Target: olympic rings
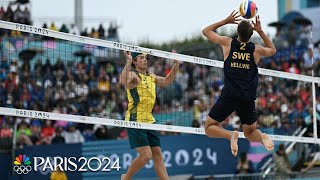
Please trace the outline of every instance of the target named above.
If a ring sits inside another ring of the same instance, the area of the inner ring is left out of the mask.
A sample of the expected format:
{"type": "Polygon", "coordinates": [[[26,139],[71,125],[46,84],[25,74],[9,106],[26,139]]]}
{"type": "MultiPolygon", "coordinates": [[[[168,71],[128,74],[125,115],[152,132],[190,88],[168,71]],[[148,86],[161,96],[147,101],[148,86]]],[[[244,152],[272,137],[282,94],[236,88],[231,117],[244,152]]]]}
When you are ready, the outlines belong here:
{"type": "Polygon", "coordinates": [[[28,174],[32,169],[33,168],[29,165],[26,166],[22,165],[15,165],[13,168],[14,171],[18,174],[23,174],[21,173],[25,174],[28,174]]]}

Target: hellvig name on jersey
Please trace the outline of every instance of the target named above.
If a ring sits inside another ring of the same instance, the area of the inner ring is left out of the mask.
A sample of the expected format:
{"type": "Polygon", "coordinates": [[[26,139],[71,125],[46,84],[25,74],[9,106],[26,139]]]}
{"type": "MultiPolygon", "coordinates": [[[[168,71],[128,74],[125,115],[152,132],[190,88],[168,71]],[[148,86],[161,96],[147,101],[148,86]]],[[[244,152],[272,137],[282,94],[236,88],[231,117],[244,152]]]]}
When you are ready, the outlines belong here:
{"type": "Polygon", "coordinates": [[[241,42],[237,39],[233,39],[231,45],[229,55],[224,62],[224,81],[225,85],[222,91],[221,96],[223,98],[229,98],[243,100],[247,101],[256,99],[256,94],[258,82],[258,69],[256,64],[254,60],[254,55],[255,45],[250,42],[244,43],[246,42],[241,42]]]}

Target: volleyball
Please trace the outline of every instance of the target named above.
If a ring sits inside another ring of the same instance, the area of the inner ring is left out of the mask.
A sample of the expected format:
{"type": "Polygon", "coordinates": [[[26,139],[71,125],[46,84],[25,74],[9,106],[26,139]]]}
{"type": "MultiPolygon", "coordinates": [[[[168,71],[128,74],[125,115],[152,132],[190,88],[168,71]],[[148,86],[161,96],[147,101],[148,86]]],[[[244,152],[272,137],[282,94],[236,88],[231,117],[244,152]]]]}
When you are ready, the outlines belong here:
{"type": "Polygon", "coordinates": [[[240,6],[239,11],[241,16],[246,19],[250,19],[254,17],[257,14],[258,10],[257,6],[255,2],[250,0],[246,0],[244,1],[240,4],[240,6]]]}

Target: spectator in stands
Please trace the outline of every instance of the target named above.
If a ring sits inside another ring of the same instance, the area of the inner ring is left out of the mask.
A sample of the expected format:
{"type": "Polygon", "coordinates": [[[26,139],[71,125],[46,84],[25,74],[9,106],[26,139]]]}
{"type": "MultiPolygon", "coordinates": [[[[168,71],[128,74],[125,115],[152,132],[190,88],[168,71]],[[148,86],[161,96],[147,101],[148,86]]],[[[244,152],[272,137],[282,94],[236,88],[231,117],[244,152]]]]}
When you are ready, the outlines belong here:
{"type": "Polygon", "coordinates": [[[38,145],[42,143],[40,143],[41,127],[41,122],[38,120],[32,120],[30,124],[30,129],[31,133],[30,140],[31,140],[33,144],[38,145]]]}
{"type": "Polygon", "coordinates": [[[98,36],[100,39],[104,39],[105,37],[105,30],[102,23],[101,25],[100,23],[98,30],[98,36]]]}
{"type": "Polygon", "coordinates": [[[309,162],[307,167],[302,169],[301,172],[304,173],[305,173],[311,169],[315,164],[320,162],[320,151],[316,152],[312,154],[313,158],[312,158],[311,162],[309,162]]]}
{"type": "Polygon", "coordinates": [[[115,40],[116,42],[119,38],[118,37],[118,27],[113,24],[115,23],[111,22],[108,29],[108,38],[111,40],[115,40]]]}
{"type": "Polygon", "coordinates": [[[52,144],[56,144],[65,143],[65,139],[62,135],[62,131],[63,131],[62,127],[57,127],[55,131],[55,134],[51,142],[52,144]]]}
{"type": "Polygon", "coordinates": [[[0,153],[11,153],[12,151],[12,146],[13,138],[12,140],[13,134],[13,128],[9,127],[11,126],[8,117],[3,116],[1,117],[0,115],[0,153]]]}
{"type": "Polygon", "coordinates": [[[31,25],[31,17],[30,12],[27,6],[26,6],[23,12],[22,11],[21,23],[24,24],[31,25]]]}
{"type": "Polygon", "coordinates": [[[0,82],[3,82],[7,77],[7,72],[8,74],[7,70],[1,67],[0,68],[0,82]]]}
{"type": "Polygon", "coordinates": [[[18,23],[22,23],[22,19],[24,14],[23,13],[20,7],[20,6],[19,4],[14,12],[14,22],[18,23]]]}
{"type": "Polygon", "coordinates": [[[59,31],[61,32],[68,33],[69,33],[69,30],[65,24],[62,24],[62,25],[59,31]]]}
{"type": "Polygon", "coordinates": [[[98,31],[95,30],[95,28],[91,28],[91,31],[89,36],[92,38],[99,38],[99,34],[98,31]]]}
{"type": "Polygon", "coordinates": [[[5,11],[3,6],[1,6],[0,9],[0,20],[4,20],[5,11]]]}
{"type": "MultiPolygon", "coordinates": [[[[42,67],[42,74],[45,75],[50,75],[51,73],[52,70],[53,72],[53,67],[52,66],[49,57],[48,59],[47,57],[46,62],[42,67]]],[[[45,23],[44,25],[46,26],[45,23]]]]}
{"type": "Polygon", "coordinates": [[[76,35],[80,35],[80,31],[78,27],[74,24],[71,24],[70,29],[69,28],[70,33],[76,35]]]}
{"type": "Polygon", "coordinates": [[[68,131],[62,133],[62,135],[65,139],[65,142],[68,143],[83,143],[85,140],[83,136],[79,130],[77,129],[76,128],[76,124],[70,122],[68,126],[68,131]]]}
{"type": "Polygon", "coordinates": [[[48,29],[48,27],[47,23],[43,23],[42,28],[48,29]]]}
{"type": "Polygon", "coordinates": [[[0,128],[0,138],[12,138],[12,134],[13,132],[8,123],[4,122],[4,124],[3,122],[1,127],[3,128],[0,128]]]}
{"type": "Polygon", "coordinates": [[[296,42],[297,46],[304,46],[304,47],[308,45],[310,42],[309,43],[310,37],[311,25],[308,25],[302,24],[300,28],[300,29],[297,42],[297,44],[296,42]]]}
{"type": "Polygon", "coordinates": [[[54,134],[55,133],[55,129],[52,125],[52,121],[50,120],[45,120],[45,123],[43,127],[42,126],[41,135],[44,138],[50,139],[51,141],[51,138],[54,134]]]}
{"type": "Polygon", "coordinates": [[[192,127],[199,128],[200,126],[200,124],[198,120],[194,119],[192,122],[192,127]]]}
{"type": "Polygon", "coordinates": [[[120,132],[119,136],[117,138],[118,140],[123,139],[128,139],[128,135],[126,130],[124,127],[120,132]]]}
{"type": "Polygon", "coordinates": [[[77,96],[83,96],[84,98],[88,95],[89,91],[88,85],[86,83],[84,79],[81,79],[79,84],[77,84],[75,88],[75,92],[77,96]]]}
{"type": "Polygon", "coordinates": [[[20,96],[20,108],[25,109],[29,109],[30,107],[31,99],[31,95],[28,89],[27,84],[23,84],[23,87],[22,92],[20,96]]]}
{"type": "Polygon", "coordinates": [[[102,76],[99,78],[98,85],[98,89],[103,92],[109,92],[110,90],[110,79],[108,75],[104,76],[102,76]]]}
{"type": "Polygon", "coordinates": [[[10,74],[15,84],[19,84],[19,68],[17,60],[13,59],[10,63],[10,74]]]}
{"type": "Polygon", "coordinates": [[[296,44],[297,37],[296,24],[293,22],[291,22],[289,26],[288,32],[287,35],[288,42],[290,47],[294,47],[296,44]]]}
{"type": "Polygon", "coordinates": [[[17,139],[17,147],[21,149],[22,149],[27,146],[31,146],[34,145],[28,136],[23,133],[21,133],[20,136],[17,137],[18,141],[17,139]]]}
{"type": "Polygon", "coordinates": [[[275,162],[275,166],[274,169],[276,176],[277,179],[283,179],[290,178],[290,174],[292,173],[290,163],[288,157],[288,156],[286,153],[285,145],[284,144],[280,144],[275,154],[274,152],[273,158],[275,162]]]}
{"type": "MultiPolygon", "coordinates": [[[[316,57],[313,56],[314,53],[313,54],[312,47],[313,49],[312,45],[309,45],[308,47],[308,51],[306,51],[303,55],[304,64],[303,62],[304,68],[308,69],[306,70],[311,70],[312,68],[312,57],[314,57],[314,60],[316,60],[316,57]]],[[[310,73],[309,75],[311,75],[310,73]]]]}
{"type": "Polygon", "coordinates": [[[85,142],[92,141],[96,140],[96,138],[94,134],[95,130],[94,132],[93,127],[95,125],[91,125],[92,124],[88,125],[84,125],[84,127],[82,131],[82,134],[85,140],[85,142]]]}
{"type": "Polygon", "coordinates": [[[7,10],[4,15],[4,18],[2,18],[6,21],[13,22],[14,18],[14,14],[12,10],[11,6],[8,6],[7,10]]]}
{"type": "Polygon", "coordinates": [[[39,57],[39,60],[38,58],[34,66],[34,68],[35,72],[39,72],[42,73],[42,68],[43,64],[42,66],[42,61],[39,57]]]}
{"type": "Polygon", "coordinates": [[[242,174],[253,173],[254,171],[253,162],[248,159],[247,158],[247,154],[243,152],[243,153],[240,154],[240,159],[238,161],[237,165],[237,169],[236,173],[238,174],[242,174]]]}
{"type": "Polygon", "coordinates": [[[52,23],[51,21],[51,25],[49,29],[54,31],[58,31],[58,29],[53,21],[52,23]]]}
{"type": "Polygon", "coordinates": [[[286,34],[284,30],[280,27],[277,27],[276,35],[275,36],[273,40],[274,43],[276,48],[279,49],[283,49],[288,47],[289,45],[287,41],[286,34]]]}
{"type": "Polygon", "coordinates": [[[97,140],[105,140],[112,139],[112,135],[110,134],[108,129],[107,126],[101,126],[96,130],[95,135],[97,140]]]}
{"type": "Polygon", "coordinates": [[[89,36],[88,32],[88,28],[87,27],[81,32],[81,36],[89,37],[87,36],[89,36]]]}
{"type": "Polygon", "coordinates": [[[18,137],[23,134],[23,135],[30,136],[31,136],[32,133],[31,132],[29,128],[29,124],[27,122],[23,121],[18,125],[18,129],[16,135],[18,137]]]}
{"type": "Polygon", "coordinates": [[[196,99],[194,102],[194,119],[198,120],[200,124],[201,127],[204,127],[206,119],[206,115],[203,114],[206,114],[207,106],[204,101],[200,99],[201,100],[196,99]]]}

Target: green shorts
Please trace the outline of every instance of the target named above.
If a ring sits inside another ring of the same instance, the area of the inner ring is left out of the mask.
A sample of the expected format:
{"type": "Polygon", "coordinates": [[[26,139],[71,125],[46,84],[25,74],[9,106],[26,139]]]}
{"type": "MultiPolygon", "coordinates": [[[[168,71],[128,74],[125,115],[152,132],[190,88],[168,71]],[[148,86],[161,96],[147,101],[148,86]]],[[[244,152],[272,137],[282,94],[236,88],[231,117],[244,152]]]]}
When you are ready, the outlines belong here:
{"type": "Polygon", "coordinates": [[[140,129],[128,128],[127,127],[127,131],[129,139],[131,149],[133,149],[139,147],[147,146],[154,147],[159,147],[161,146],[160,143],[159,133],[157,131],[140,129]]]}

